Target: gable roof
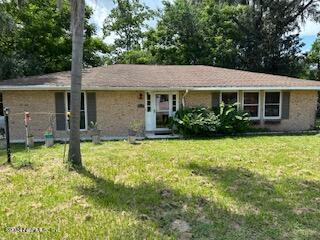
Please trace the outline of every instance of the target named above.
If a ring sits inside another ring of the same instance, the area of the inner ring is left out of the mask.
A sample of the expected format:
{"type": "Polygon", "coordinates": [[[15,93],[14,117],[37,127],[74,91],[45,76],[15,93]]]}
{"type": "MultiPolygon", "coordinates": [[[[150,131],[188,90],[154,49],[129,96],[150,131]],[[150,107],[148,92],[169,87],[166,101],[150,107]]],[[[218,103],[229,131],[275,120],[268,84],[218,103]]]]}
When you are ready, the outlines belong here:
{"type": "MultiPolygon", "coordinates": [[[[192,90],[245,89],[279,89],[320,90],[320,81],[304,80],[290,77],[244,71],[209,66],[197,65],[135,65],[117,64],[92,68],[83,70],[82,85],[82,90],[115,90],[119,89],[133,90],[156,89],[172,89],[181,90],[188,89],[192,90]]],[[[15,89],[24,90],[59,90],[57,89],[65,90],[70,88],[71,77],[70,72],[59,72],[40,76],[36,76],[0,81],[0,90],[11,90],[15,89]]]]}

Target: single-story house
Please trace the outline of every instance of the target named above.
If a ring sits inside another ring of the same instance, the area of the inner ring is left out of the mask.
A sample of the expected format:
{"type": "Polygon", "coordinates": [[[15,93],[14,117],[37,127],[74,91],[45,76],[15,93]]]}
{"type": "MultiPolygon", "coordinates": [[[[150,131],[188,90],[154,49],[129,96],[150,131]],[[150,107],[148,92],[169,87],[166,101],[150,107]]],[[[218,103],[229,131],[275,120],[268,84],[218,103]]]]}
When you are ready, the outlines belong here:
{"type": "MultiPolygon", "coordinates": [[[[128,133],[128,129],[132,120],[140,120],[146,133],[152,134],[167,130],[166,121],[182,106],[200,106],[213,107],[218,105],[222,101],[226,103],[239,102],[239,108],[250,113],[250,118],[257,127],[267,128],[273,131],[299,131],[313,129],[315,125],[318,94],[320,90],[320,82],[274,75],[227,69],[216,67],[196,65],[123,65],[119,64],[92,68],[83,70],[82,83],[81,123],[82,137],[89,137],[88,129],[91,121],[96,122],[102,131],[102,136],[109,138],[125,137],[128,133]]],[[[0,110],[3,106],[10,108],[10,133],[13,140],[25,140],[24,112],[30,112],[31,118],[30,132],[34,135],[35,139],[43,139],[44,132],[51,126],[57,139],[66,138],[68,131],[68,125],[66,114],[69,110],[70,72],[58,72],[58,73],[7,80],[0,82],[0,110]]]]}

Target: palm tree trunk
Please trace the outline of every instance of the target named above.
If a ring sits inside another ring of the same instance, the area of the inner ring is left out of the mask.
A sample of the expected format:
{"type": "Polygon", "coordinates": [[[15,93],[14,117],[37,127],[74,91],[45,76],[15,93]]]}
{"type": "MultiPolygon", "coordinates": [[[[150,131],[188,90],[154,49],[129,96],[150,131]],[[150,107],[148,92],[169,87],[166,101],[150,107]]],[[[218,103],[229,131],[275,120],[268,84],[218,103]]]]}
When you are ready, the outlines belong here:
{"type": "Polygon", "coordinates": [[[82,166],[80,144],[80,115],[81,93],[81,82],[83,51],[83,42],[84,20],[85,0],[71,0],[71,20],[72,42],[72,57],[71,80],[71,101],[70,124],[70,136],[68,160],[71,165],[76,166],[82,166]]]}

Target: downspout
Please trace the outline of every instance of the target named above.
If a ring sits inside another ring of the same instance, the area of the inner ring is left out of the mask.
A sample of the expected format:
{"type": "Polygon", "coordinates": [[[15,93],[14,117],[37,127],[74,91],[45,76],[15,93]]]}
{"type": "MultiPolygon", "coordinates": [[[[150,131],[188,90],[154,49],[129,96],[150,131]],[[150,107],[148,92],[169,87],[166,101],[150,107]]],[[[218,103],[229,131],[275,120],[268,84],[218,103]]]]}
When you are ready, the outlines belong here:
{"type": "Polygon", "coordinates": [[[189,91],[187,88],[183,96],[182,97],[182,108],[185,108],[185,98],[189,91]]]}

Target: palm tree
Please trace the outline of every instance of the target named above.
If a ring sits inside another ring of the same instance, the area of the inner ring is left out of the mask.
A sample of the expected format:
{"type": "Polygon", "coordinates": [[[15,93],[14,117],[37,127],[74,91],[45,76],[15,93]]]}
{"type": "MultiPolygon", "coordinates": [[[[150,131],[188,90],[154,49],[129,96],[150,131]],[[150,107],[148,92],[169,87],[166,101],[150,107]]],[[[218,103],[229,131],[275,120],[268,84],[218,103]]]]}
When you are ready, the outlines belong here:
{"type": "MultiPolygon", "coordinates": [[[[83,54],[83,46],[84,38],[83,40],[84,24],[85,0],[70,0],[71,4],[71,20],[72,42],[72,56],[71,79],[71,101],[70,124],[70,130],[69,149],[68,160],[71,165],[76,166],[82,166],[80,146],[80,115],[81,93],[82,68],[83,54]]],[[[2,14],[0,16],[0,33],[6,29],[1,27],[1,23],[8,22],[8,18],[2,14]]],[[[22,7],[28,0],[17,0],[18,7],[22,7]]],[[[63,0],[57,0],[57,8],[61,10],[63,0]]]]}
{"type": "Polygon", "coordinates": [[[68,158],[69,163],[74,166],[82,166],[80,144],[80,115],[81,93],[82,68],[83,52],[83,40],[84,24],[85,0],[71,0],[71,20],[72,42],[72,56],[71,79],[71,96],[70,129],[69,149],[68,158]]]}

